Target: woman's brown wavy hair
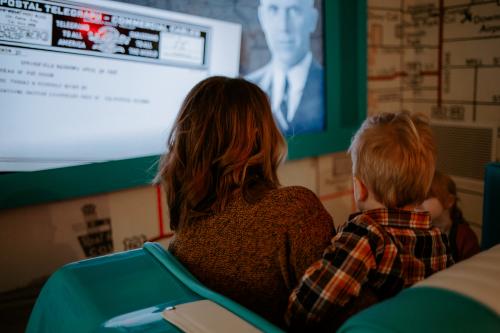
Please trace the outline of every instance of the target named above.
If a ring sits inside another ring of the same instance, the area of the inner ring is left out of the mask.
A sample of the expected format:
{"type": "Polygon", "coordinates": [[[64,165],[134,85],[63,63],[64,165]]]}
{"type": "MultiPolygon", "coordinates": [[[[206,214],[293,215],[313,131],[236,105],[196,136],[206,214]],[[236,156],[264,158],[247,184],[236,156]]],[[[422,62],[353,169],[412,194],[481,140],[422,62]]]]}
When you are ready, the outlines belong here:
{"type": "Polygon", "coordinates": [[[159,170],[156,180],[161,182],[166,193],[171,229],[175,229],[198,218],[223,211],[234,192],[240,191],[247,202],[256,202],[266,190],[279,187],[277,169],[286,154],[286,143],[274,121],[267,96],[258,86],[242,79],[215,76],[206,79],[195,85],[185,98],[168,140],[167,152],[160,160],[159,170]]]}

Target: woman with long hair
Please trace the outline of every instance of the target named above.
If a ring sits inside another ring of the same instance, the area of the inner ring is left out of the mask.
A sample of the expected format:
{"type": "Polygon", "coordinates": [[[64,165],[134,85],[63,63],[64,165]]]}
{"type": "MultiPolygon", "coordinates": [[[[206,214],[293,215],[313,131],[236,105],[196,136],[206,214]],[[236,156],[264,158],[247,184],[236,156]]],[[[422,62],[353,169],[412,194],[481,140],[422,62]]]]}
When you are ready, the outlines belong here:
{"type": "Polygon", "coordinates": [[[286,309],[288,296],[308,266],[318,259],[335,233],[332,219],[314,193],[302,186],[280,187],[276,170],[286,154],[286,144],[274,121],[267,97],[258,86],[242,79],[216,76],[201,81],[186,96],[169,138],[167,152],[161,159],[157,180],[161,182],[166,194],[171,228],[176,235],[168,248],[199,280],[210,288],[229,297],[280,326],[284,325],[283,316],[286,309]]]}

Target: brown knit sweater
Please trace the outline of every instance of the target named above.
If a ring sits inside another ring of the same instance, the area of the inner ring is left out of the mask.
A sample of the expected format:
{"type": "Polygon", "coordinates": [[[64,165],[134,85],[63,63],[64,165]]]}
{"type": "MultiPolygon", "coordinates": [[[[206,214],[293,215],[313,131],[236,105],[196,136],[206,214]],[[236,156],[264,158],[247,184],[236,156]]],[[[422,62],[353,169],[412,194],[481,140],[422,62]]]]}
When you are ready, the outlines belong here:
{"type": "Polygon", "coordinates": [[[213,290],[227,296],[280,326],[284,326],[283,318],[286,308],[289,295],[308,266],[319,259],[335,233],[332,219],[314,193],[303,187],[294,186],[271,190],[256,204],[248,204],[238,193],[223,212],[179,228],[169,249],[200,281],[213,290]]]}

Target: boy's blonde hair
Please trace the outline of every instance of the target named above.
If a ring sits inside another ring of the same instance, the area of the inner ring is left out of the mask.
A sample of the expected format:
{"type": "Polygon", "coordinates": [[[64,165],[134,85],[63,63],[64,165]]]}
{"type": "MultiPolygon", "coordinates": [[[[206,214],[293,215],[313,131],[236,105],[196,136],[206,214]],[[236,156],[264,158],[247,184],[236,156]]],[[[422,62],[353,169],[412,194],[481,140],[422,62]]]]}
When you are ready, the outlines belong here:
{"type": "Polygon", "coordinates": [[[353,166],[353,175],[357,177],[372,191],[376,200],[388,208],[400,208],[406,205],[420,203],[425,200],[434,174],[436,157],[436,151],[432,134],[427,119],[422,115],[412,115],[407,112],[395,113],[383,113],[367,118],[354,136],[348,151],[351,155],[353,166]]]}

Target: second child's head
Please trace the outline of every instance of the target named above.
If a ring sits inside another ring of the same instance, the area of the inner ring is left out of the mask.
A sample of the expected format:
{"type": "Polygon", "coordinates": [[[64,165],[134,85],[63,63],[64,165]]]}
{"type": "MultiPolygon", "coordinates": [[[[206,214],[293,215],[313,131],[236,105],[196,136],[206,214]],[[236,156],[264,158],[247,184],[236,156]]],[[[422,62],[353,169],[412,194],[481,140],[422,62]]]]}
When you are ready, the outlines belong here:
{"type": "Polygon", "coordinates": [[[449,232],[453,222],[461,223],[463,219],[462,213],[460,209],[457,205],[457,192],[455,183],[451,177],[438,171],[436,171],[434,175],[432,183],[427,198],[422,204],[421,208],[430,213],[434,225],[438,227],[444,232],[449,232]]]}
{"type": "Polygon", "coordinates": [[[234,192],[240,190],[247,201],[256,200],[266,188],[274,188],[278,186],[277,168],[286,154],[286,143],[274,121],[267,96],[258,86],[242,79],[216,76],[205,79],[192,88],[184,100],[168,141],[167,153],[162,158],[157,179],[161,181],[166,192],[171,228],[175,230],[182,223],[223,210],[234,192]]]}
{"type": "Polygon", "coordinates": [[[420,115],[412,115],[406,111],[398,113],[383,113],[367,118],[355,135],[349,149],[352,161],[355,199],[358,210],[365,210],[377,208],[405,208],[409,209],[425,200],[431,183],[435,168],[436,152],[433,138],[427,119],[420,115]]]}

